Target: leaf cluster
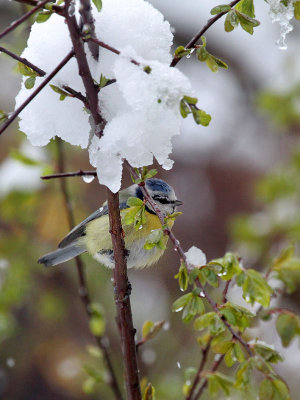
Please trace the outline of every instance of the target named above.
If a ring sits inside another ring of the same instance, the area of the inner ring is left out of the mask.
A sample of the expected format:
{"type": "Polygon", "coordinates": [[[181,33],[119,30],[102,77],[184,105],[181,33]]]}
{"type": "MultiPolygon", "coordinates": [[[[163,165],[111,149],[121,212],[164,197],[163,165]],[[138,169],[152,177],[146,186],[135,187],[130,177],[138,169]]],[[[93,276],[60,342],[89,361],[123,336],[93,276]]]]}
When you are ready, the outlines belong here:
{"type": "Polygon", "coordinates": [[[181,99],[180,104],[180,112],[182,117],[185,118],[191,113],[192,113],[195,122],[203,126],[208,126],[211,120],[211,116],[205,112],[206,111],[200,109],[196,106],[198,99],[187,96],[185,96],[181,99]]]}

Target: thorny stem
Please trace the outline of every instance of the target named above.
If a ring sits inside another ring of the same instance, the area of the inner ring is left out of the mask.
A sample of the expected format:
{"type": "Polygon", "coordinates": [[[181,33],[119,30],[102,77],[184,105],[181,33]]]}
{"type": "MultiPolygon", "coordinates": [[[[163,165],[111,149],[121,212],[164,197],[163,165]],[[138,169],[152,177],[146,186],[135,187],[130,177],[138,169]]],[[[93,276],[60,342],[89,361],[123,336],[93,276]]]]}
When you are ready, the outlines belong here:
{"type": "Polygon", "coordinates": [[[4,132],[6,128],[10,125],[26,106],[37,96],[40,92],[52,79],[64,66],[74,55],[74,53],[72,49],[67,55],[58,65],[44,80],[32,93],[20,106],[19,108],[12,113],[8,119],[4,122],[0,128],[0,135],[4,132]]]}
{"type": "MultiPolygon", "coordinates": [[[[220,13],[213,17],[209,19],[204,27],[187,43],[185,47],[186,49],[190,49],[194,47],[196,43],[200,38],[212,25],[224,15],[228,13],[228,11],[226,11],[220,13]]],[[[174,57],[170,65],[171,67],[175,67],[177,64],[181,59],[180,57],[174,56],[174,57]]],[[[241,1],[242,0],[235,0],[228,4],[231,8],[241,1]]]]}
{"type": "Polygon", "coordinates": [[[33,70],[40,76],[45,76],[46,74],[46,72],[41,69],[30,62],[26,59],[19,56],[12,52],[1,46],[0,47],[0,52],[2,52],[10,56],[11,57],[27,66],[33,70]]]}
{"type": "Polygon", "coordinates": [[[32,15],[38,10],[43,7],[46,3],[49,3],[55,0],[44,0],[39,3],[36,6],[26,13],[21,17],[12,23],[5,29],[0,33],[0,39],[1,39],[6,35],[13,30],[27,19],[32,15]]]}
{"type": "MultiPolygon", "coordinates": [[[[126,385],[128,400],[141,400],[141,395],[134,337],[135,333],[132,318],[130,300],[130,287],[127,276],[126,254],[121,221],[119,205],[119,195],[113,193],[107,188],[107,195],[109,215],[110,230],[115,260],[114,277],[116,293],[115,294],[119,325],[121,334],[121,338],[126,385]]],[[[65,13],[65,17],[70,34],[79,70],[86,92],[87,100],[96,129],[95,135],[101,136],[106,123],[100,113],[98,103],[98,86],[95,85],[90,71],[86,56],[81,32],[77,24],[75,16],[69,16],[68,9],[70,5],[70,0],[66,0],[65,5],[66,9],[65,13]]]]}
{"type": "MultiPolygon", "coordinates": [[[[102,352],[107,369],[108,375],[108,383],[115,395],[116,400],[122,400],[122,396],[119,387],[109,354],[109,349],[105,343],[106,341],[103,336],[94,335],[96,341],[98,346],[102,352]]],[[[91,301],[84,271],[85,267],[80,256],[76,256],[75,260],[79,283],[79,294],[88,318],[92,318],[91,305],[91,301]]],[[[60,182],[61,191],[63,196],[70,230],[74,227],[74,216],[66,179],[61,179],[60,182]]],[[[58,151],[58,169],[60,174],[64,174],[65,166],[65,158],[63,148],[63,144],[62,139],[58,138],[56,139],[58,151]]]]}

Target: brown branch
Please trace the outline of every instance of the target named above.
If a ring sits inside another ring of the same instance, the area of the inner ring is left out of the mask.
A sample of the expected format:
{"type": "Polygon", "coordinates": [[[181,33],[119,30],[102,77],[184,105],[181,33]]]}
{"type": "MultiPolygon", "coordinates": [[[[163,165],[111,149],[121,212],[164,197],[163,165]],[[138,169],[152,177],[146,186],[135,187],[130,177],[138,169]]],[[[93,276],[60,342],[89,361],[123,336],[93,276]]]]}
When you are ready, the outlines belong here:
{"type": "Polygon", "coordinates": [[[46,180],[57,178],[74,177],[76,177],[81,176],[79,177],[87,176],[91,176],[95,177],[97,176],[97,172],[95,171],[88,171],[81,170],[74,172],[70,172],[54,174],[43,176],[42,175],[41,179],[46,180]]]}
{"type": "MultiPolygon", "coordinates": [[[[122,400],[122,395],[120,391],[115,372],[110,359],[108,347],[103,343],[107,342],[103,336],[94,335],[97,344],[101,351],[107,368],[108,376],[108,383],[115,395],[116,400],[122,400]]],[[[85,267],[80,256],[76,256],[75,261],[77,270],[79,286],[78,292],[87,315],[89,319],[92,317],[91,302],[87,284],[85,274],[85,267]]],[[[61,191],[63,196],[70,230],[74,227],[74,216],[67,184],[66,180],[62,179],[60,182],[61,191]]],[[[58,150],[58,170],[60,171],[60,175],[64,175],[65,165],[65,158],[63,148],[63,141],[59,138],[56,139],[58,150]]]]}
{"type": "MultiPolygon", "coordinates": [[[[220,13],[213,17],[209,19],[204,27],[187,43],[185,47],[186,49],[190,49],[194,47],[196,43],[205,32],[217,21],[224,15],[228,13],[228,11],[226,11],[220,13]]],[[[170,65],[171,67],[175,67],[177,64],[181,59],[181,57],[174,56],[174,57],[170,65]]],[[[241,1],[242,0],[235,0],[230,3],[229,4],[230,7],[234,7],[235,5],[241,1]]]]}
{"type": "Polygon", "coordinates": [[[83,102],[86,107],[88,108],[87,98],[83,95],[82,94],[82,93],[75,90],[68,86],[64,85],[63,84],[63,89],[68,92],[71,96],[76,98],[83,102]]]}
{"type": "MultiPolygon", "coordinates": [[[[80,0],[80,6],[79,10],[82,20],[84,33],[86,34],[86,28],[88,28],[88,32],[91,36],[95,36],[94,18],[93,18],[91,10],[91,5],[89,0],[80,0]]],[[[89,40],[88,45],[89,49],[94,59],[97,61],[99,56],[99,48],[96,44],[89,40]]]]}
{"type": "Polygon", "coordinates": [[[0,53],[2,52],[8,55],[14,59],[22,63],[27,66],[33,70],[40,76],[45,76],[46,74],[46,72],[41,69],[30,62],[26,59],[19,56],[12,52],[1,46],[0,47],[0,53]]]}
{"type": "Polygon", "coordinates": [[[84,44],[81,36],[81,32],[78,26],[75,15],[69,16],[68,9],[72,0],[65,0],[65,6],[66,10],[65,13],[65,17],[68,27],[76,58],[79,70],[79,74],[82,79],[85,88],[89,106],[95,125],[95,133],[98,137],[102,137],[104,126],[105,128],[106,123],[105,119],[101,116],[98,103],[98,87],[95,86],[91,73],[87,60],[84,48],[84,44]]]}
{"type": "Polygon", "coordinates": [[[13,30],[27,19],[47,3],[54,1],[55,0],[44,0],[39,3],[33,8],[18,19],[10,24],[9,26],[0,33],[0,39],[1,39],[7,34],[13,30]]]}
{"type": "MultiPolygon", "coordinates": [[[[126,255],[119,206],[119,201],[118,192],[116,195],[107,188],[107,194],[109,213],[110,229],[114,254],[115,264],[114,274],[115,286],[115,294],[117,307],[119,327],[120,327],[126,386],[128,398],[130,400],[141,400],[141,396],[139,382],[139,375],[138,371],[134,338],[135,332],[133,325],[129,295],[130,287],[127,276],[126,255]]],[[[66,11],[65,16],[72,42],[81,78],[85,87],[87,99],[93,120],[96,127],[96,134],[101,137],[106,122],[101,116],[98,104],[98,87],[94,83],[87,60],[81,35],[75,16],[70,16],[66,11]]],[[[70,0],[65,0],[66,9],[67,11],[70,5],[70,0]]]]}
{"type": "MultiPolygon", "coordinates": [[[[36,6],[40,3],[39,2],[38,0],[13,0],[19,3],[26,4],[32,6],[36,6]]],[[[52,6],[52,10],[56,13],[63,16],[64,8],[65,7],[57,5],[53,4],[52,6]]],[[[49,3],[53,1],[55,0],[50,0],[48,1],[49,3]]]]}
{"type": "Polygon", "coordinates": [[[8,119],[4,122],[0,128],[0,135],[4,132],[6,128],[10,125],[26,106],[37,96],[40,92],[52,79],[64,66],[73,56],[74,54],[73,49],[58,65],[44,80],[32,93],[18,108],[18,109],[13,112],[8,119]]]}
{"type": "Polygon", "coordinates": [[[126,253],[123,235],[124,235],[122,227],[119,206],[119,196],[107,189],[107,198],[109,211],[110,231],[112,239],[115,265],[114,272],[115,300],[117,309],[119,329],[120,328],[122,348],[125,371],[125,378],[128,400],[140,400],[141,396],[135,344],[135,330],[133,326],[130,298],[131,287],[127,276],[126,253]]]}
{"type": "MultiPolygon", "coordinates": [[[[232,327],[221,315],[217,305],[213,300],[208,294],[201,282],[197,278],[197,284],[200,289],[204,293],[205,297],[210,304],[214,311],[219,315],[222,320],[224,324],[231,333],[245,348],[248,353],[251,357],[253,353],[249,345],[232,327]]],[[[195,267],[189,264],[187,260],[186,256],[181,246],[179,241],[174,234],[170,228],[166,227],[164,230],[164,234],[168,235],[173,244],[174,249],[177,253],[180,258],[185,264],[189,270],[193,270],[195,267]]],[[[160,220],[162,226],[165,225],[165,217],[159,208],[156,203],[149,194],[145,186],[144,181],[138,185],[140,186],[145,199],[149,204],[152,208],[160,220]]],[[[136,179],[139,177],[135,170],[125,160],[125,164],[130,171],[132,176],[136,179]]]]}
{"type": "Polygon", "coordinates": [[[210,338],[207,344],[203,350],[202,348],[202,357],[197,373],[195,377],[191,388],[188,395],[187,394],[186,400],[191,400],[193,397],[195,391],[202,377],[201,375],[203,371],[205,364],[206,363],[208,354],[210,349],[212,338],[210,338]]]}
{"type": "MultiPolygon", "coordinates": [[[[87,40],[90,41],[91,41],[99,46],[108,50],[118,55],[122,54],[121,53],[120,51],[113,47],[93,37],[92,37],[87,40]]],[[[138,66],[141,64],[139,62],[133,59],[131,59],[130,62],[138,66]]]]}
{"type": "Polygon", "coordinates": [[[222,303],[225,303],[227,300],[227,296],[228,290],[231,282],[231,278],[230,280],[227,280],[225,286],[224,291],[223,289],[222,303]]]}

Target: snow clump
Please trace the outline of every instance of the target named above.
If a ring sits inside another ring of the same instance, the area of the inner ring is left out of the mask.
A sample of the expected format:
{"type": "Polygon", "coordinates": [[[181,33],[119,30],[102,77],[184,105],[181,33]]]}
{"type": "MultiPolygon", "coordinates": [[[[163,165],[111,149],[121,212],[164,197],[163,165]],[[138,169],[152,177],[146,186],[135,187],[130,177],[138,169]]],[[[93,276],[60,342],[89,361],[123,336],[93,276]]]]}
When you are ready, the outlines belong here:
{"type": "MultiPolygon", "coordinates": [[[[173,37],[169,24],[153,6],[142,0],[103,0],[103,7],[99,13],[93,5],[96,37],[121,51],[120,56],[100,47],[99,62],[94,61],[86,44],[85,49],[93,78],[99,82],[101,73],[108,79],[117,79],[116,83],[103,88],[99,94],[99,108],[107,123],[101,139],[94,135],[90,123],[90,116],[81,101],[67,96],[64,101],[59,101],[59,95],[48,85],[40,93],[20,114],[20,129],[25,133],[32,144],[36,146],[45,146],[53,137],[58,136],[70,143],[85,148],[89,147],[90,162],[97,170],[99,181],[115,192],[119,190],[121,185],[123,159],[127,160],[133,167],[151,165],[154,157],[166,169],[171,169],[173,162],[168,156],[172,151],[171,138],[179,133],[181,119],[179,109],[180,100],[184,95],[194,96],[189,80],[179,70],[169,67],[171,59],[170,49],[173,37]],[[140,65],[132,64],[131,59],[136,60],[140,65]]],[[[33,25],[28,42],[28,46],[21,55],[50,74],[72,48],[68,30],[63,18],[53,14],[47,22],[33,25]]],[[[65,85],[84,94],[85,90],[78,72],[76,60],[74,56],[53,79],[51,84],[61,87],[65,85]]],[[[25,77],[23,77],[22,87],[15,100],[18,108],[34,89],[29,90],[24,87],[25,77]]],[[[35,88],[45,79],[37,76],[35,88]]]]}
{"type": "Polygon", "coordinates": [[[201,266],[206,265],[207,261],[207,259],[205,253],[200,249],[195,246],[193,246],[184,254],[186,255],[187,263],[192,265],[193,266],[201,266]]]}

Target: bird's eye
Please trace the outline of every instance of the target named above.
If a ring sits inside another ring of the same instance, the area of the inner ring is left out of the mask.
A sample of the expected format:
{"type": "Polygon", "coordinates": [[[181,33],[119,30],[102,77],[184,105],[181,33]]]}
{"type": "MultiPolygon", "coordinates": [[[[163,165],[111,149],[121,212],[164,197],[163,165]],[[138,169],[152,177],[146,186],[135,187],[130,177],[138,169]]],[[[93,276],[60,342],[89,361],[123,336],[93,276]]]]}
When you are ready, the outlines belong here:
{"type": "Polygon", "coordinates": [[[162,204],[169,204],[170,202],[170,200],[165,197],[159,196],[160,195],[157,195],[153,196],[153,199],[156,201],[160,202],[162,204]]]}

